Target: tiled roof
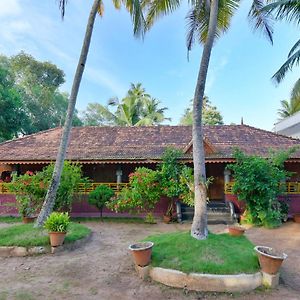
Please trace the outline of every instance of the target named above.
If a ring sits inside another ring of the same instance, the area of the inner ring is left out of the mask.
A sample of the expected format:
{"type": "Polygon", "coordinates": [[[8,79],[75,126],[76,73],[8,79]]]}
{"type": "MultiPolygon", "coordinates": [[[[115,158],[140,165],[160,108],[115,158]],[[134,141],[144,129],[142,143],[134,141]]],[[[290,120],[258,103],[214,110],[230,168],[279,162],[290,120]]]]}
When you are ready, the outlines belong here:
{"type": "MultiPolygon", "coordinates": [[[[192,138],[192,130],[191,126],[147,126],[143,127],[76,127],[72,128],[71,136],[66,158],[74,160],[82,160],[93,161],[110,160],[158,159],[163,153],[166,148],[172,146],[181,149],[187,149],[192,138]]],[[[238,147],[247,153],[267,156],[270,148],[277,149],[286,149],[300,144],[300,140],[290,138],[270,132],[245,125],[221,125],[219,126],[204,126],[204,132],[205,138],[210,148],[212,147],[214,152],[207,154],[207,158],[213,159],[228,158],[232,158],[232,152],[234,147],[238,147]]],[[[19,161],[46,161],[55,160],[62,130],[60,127],[9,141],[0,144],[0,162],[19,161]]],[[[300,153],[295,156],[300,159],[300,153]]],[[[191,158],[191,153],[186,155],[191,158]]]]}

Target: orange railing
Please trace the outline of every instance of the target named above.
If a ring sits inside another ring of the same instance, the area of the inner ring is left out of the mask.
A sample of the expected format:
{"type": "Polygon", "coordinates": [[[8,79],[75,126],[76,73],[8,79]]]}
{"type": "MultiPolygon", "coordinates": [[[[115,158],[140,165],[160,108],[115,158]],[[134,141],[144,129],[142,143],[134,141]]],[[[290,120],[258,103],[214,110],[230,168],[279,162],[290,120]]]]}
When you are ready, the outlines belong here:
{"type": "MultiPolygon", "coordinates": [[[[81,194],[87,194],[96,188],[97,186],[102,185],[106,185],[113,189],[116,192],[118,192],[123,188],[129,185],[127,184],[129,183],[109,183],[93,182],[95,183],[83,184],[85,183],[80,183],[78,186],[78,193],[81,194]]],[[[14,183],[5,184],[1,183],[0,184],[0,194],[15,194],[9,190],[9,185],[14,183]]]]}
{"type": "MultiPolygon", "coordinates": [[[[288,194],[300,194],[300,182],[287,182],[282,184],[285,185],[285,193],[288,194]]],[[[234,194],[233,192],[233,188],[234,182],[227,182],[229,183],[225,183],[224,189],[224,193],[227,194],[234,194]]]]}

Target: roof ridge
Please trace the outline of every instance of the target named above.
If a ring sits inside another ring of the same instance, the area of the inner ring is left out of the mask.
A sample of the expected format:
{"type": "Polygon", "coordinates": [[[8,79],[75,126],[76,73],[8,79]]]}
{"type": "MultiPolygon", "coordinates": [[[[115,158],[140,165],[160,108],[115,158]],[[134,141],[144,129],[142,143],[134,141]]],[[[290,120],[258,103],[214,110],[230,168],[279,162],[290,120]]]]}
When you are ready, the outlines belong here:
{"type": "Polygon", "coordinates": [[[60,129],[61,128],[63,127],[53,127],[55,128],[50,128],[45,130],[30,134],[26,135],[13,139],[5,141],[0,143],[0,147],[1,146],[5,144],[7,144],[17,141],[22,140],[33,137],[34,136],[40,135],[45,133],[48,132],[60,129]]]}

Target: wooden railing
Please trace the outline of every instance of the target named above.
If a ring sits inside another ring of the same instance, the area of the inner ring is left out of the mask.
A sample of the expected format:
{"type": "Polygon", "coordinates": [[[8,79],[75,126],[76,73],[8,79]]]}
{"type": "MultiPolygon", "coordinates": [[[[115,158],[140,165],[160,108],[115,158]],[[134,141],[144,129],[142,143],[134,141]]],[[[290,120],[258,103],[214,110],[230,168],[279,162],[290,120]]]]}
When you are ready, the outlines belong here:
{"type": "MultiPolygon", "coordinates": [[[[97,186],[102,185],[106,185],[116,192],[118,192],[123,188],[128,186],[128,183],[105,183],[95,182],[93,183],[88,184],[80,183],[78,186],[78,193],[81,194],[87,194],[96,188],[97,186]]],[[[14,184],[12,183],[7,184],[0,183],[0,194],[13,194],[15,193],[11,192],[7,186],[7,185],[14,184]]]]}
{"type": "MultiPolygon", "coordinates": [[[[288,194],[300,194],[300,182],[287,182],[282,184],[285,185],[285,193],[288,194]]],[[[234,182],[228,182],[230,183],[225,183],[224,189],[224,193],[227,194],[234,194],[233,192],[233,188],[234,182]]]]}

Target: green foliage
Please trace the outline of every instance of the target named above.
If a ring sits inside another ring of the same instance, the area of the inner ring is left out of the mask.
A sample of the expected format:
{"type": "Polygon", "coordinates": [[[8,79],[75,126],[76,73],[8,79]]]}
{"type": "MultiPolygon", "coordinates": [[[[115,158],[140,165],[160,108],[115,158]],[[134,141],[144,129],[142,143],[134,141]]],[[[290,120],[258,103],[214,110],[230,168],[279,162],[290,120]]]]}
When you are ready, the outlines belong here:
{"type": "MultiPolygon", "coordinates": [[[[203,100],[202,119],[203,125],[223,125],[223,118],[220,112],[218,111],[216,106],[211,105],[211,103],[209,99],[205,96],[203,100]]],[[[193,112],[192,107],[190,107],[185,110],[184,114],[181,118],[180,123],[182,125],[192,125],[193,123],[193,112]]]]}
{"type": "Polygon", "coordinates": [[[157,223],[152,213],[150,212],[151,213],[147,213],[146,218],[145,216],[144,222],[148,224],[155,224],[157,223]]]}
{"type": "MultiPolygon", "coordinates": [[[[0,246],[20,246],[24,247],[41,246],[49,246],[49,236],[47,232],[43,227],[35,228],[34,229],[33,224],[23,224],[21,225],[14,225],[0,229],[0,246]]],[[[91,230],[85,226],[80,224],[74,223],[70,223],[68,228],[68,232],[65,239],[64,243],[67,244],[83,238],[90,234],[91,230]]]]}
{"type": "Polygon", "coordinates": [[[129,89],[125,98],[120,101],[118,98],[109,99],[107,107],[97,103],[90,103],[87,105],[87,109],[84,113],[84,121],[85,125],[99,126],[108,125],[131,126],[153,125],[162,123],[163,121],[171,119],[165,117],[164,113],[167,109],[166,107],[160,108],[160,103],[161,102],[147,94],[141,83],[131,84],[131,88],[129,89]],[[111,111],[111,107],[115,107],[115,111],[111,111]]]}
{"type": "Polygon", "coordinates": [[[184,203],[192,207],[194,206],[194,182],[193,169],[189,167],[185,166],[184,166],[180,175],[180,187],[181,191],[180,198],[182,201],[184,203]]]}
{"type": "MultiPolygon", "coordinates": [[[[60,184],[56,196],[55,204],[53,210],[63,210],[70,211],[71,209],[73,199],[80,183],[89,184],[88,179],[83,177],[82,172],[81,165],[72,163],[65,160],[60,182],[60,184]]],[[[46,167],[40,172],[40,176],[43,178],[43,182],[46,182],[48,186],[52,177],[54,166],[55,165],[51,164],[46,167]]]]}
{"type": "Polygon", "coordinates": [[[50,232],[67,232],[69,224],[70,224],[70,218],[68,213],[66,213],[52,212],[48,217],[44,224],[44,228],[50,232]]]}
{"type": "Polygon", "coordinates": [[[33,215],[39,211],[43,202],[44,197],[46,193],[46,183],[43,178],[39,172],[35,174],[29,171],[26,174],[18,176],[14,173],[12,183],[5,184],[11,192],[16,193],[16,202],[18,210],[20,215],[24,217],[28,217],[33,215]]]}
{"type": "Polygon", "coordinates": [[[236,159],[236,163],[228,166],[234,173],[234,181],[233,192],[238,195],[238,199],[246,202],[247,220],[256,225],[260,225],[271,228],[273,227],[280,226],[286,210],[277,199],[279,195],[284,192],[283,187],[280,183],[284,181],[291,176],[291,173],[284,170],[284,163],[295,149],[293,149],[285,152],[270,153],[270,158],[268,159],[256,156],[248,156],[239,150],[236,150],[234,156],[236,159]]]}
{"type": "Polygon", "coordinates": [[[257,257],[253,249],[254,245],[244,236],[238,237],[233,237],[226,234],[209,234],[206,240],[199,241],[191,237],[189,232],[174,232],[150,236],[144,239],[146,241],[152,241],[155,245],[152,250],[152,259],[151,263],[153,266],[177,270],[188,273],[192,273],[227,274],[253,273],[257,272],[259,268],[257,257]]]}
{"type": "Polygon", "coordinates": [[[109,187],[105,185],[100,185],[94,190],[89,193],[88,200],[89,204],[94,205],[100,210],[101,217],[102,219],[102,211],[107,201],[108,202],[114,195],[114,191],[109,187]]]}
{"type": "Polygon", "coordinates": [[[124,211],[129,211],[133,213],[145,212],[149,212],[154,209],[156,203],[160,200],[161,194],[161,189],[159,183],[159,179],[157,171],[152,170],[144,167],[140,167],[135,170],[135,172],[129,175],[129,188],[123,188],[117,197],[117,198],[107,203],[107,207],[117,212],[124,211]]]}

